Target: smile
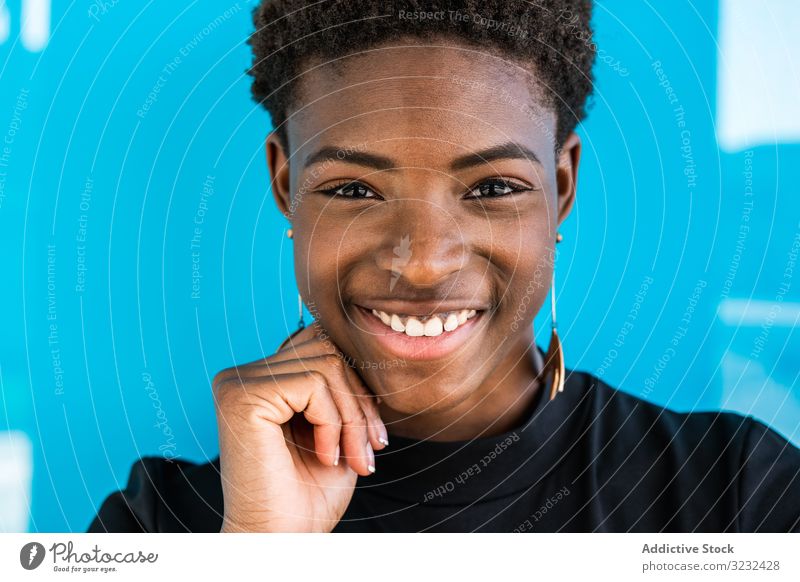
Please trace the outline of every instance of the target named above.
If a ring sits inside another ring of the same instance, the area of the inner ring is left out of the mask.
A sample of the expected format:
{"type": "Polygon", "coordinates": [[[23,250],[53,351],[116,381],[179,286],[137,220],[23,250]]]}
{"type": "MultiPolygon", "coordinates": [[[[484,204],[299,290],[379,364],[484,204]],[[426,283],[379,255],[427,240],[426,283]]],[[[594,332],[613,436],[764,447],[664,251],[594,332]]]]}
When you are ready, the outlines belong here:
{"type": "Polygon", "coordinates": [[[356,323],[359,329],[368,333],[375,344],[395,357],[411,360],[431,360],[449,356],[472,340],[477,340],[478,323],[483,321],[486,310],[470,308],[456,309],[450,308],[446,311],[430,313],[426,315],[404,313],[401,305],[396,312],[358,305],[355,310],[358,315],[356,323]]]}
{"type": "Polygon", "coordinates": [[[476,309],[465,309],[440,313],[435,313],[430,316],[421,317],[408,315],[386,313],[372,308],[372,314],[379,318],[383,324],[395,331],[402,332],[411,337],[419,337],[423,336],[432,337],[438,336],[455,330],[477,314],[476,309]]]}

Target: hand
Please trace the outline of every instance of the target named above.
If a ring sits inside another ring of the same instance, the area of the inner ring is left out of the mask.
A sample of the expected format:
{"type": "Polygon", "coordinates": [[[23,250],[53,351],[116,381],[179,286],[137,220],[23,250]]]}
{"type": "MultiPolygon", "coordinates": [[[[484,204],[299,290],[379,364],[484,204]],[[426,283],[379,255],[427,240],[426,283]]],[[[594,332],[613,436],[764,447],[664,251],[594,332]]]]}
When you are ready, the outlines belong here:
{"type": "Polygon", "coordinates": [[[359,376],[330,341],[321,339],[317,332],[319,323],[315,322],[291,339],[272,357],[221,371],[213,382],[219,432],[221,473],[224,502],[223,532],[329,532],[336,526],[350,502],[358,475],[368,476],[376,469],[373,450],[386,447],[388,436],[373,396],[359,376]]]}

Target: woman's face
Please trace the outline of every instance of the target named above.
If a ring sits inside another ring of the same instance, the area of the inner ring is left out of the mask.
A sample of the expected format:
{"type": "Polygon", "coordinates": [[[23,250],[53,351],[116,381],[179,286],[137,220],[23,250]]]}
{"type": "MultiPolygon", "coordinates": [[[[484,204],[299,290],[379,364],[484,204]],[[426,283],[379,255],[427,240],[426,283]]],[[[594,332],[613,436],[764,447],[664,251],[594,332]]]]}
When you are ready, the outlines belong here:
{"type": "Polygon", "coordinates": [[[580,143],[573,134],[557,157],[554,140],[557,122],[552,111],[538,107],[530,76],[522,67],[470,49],[454,46],[379,48],[335,67],[324,63],[301,76],[299,104],[287,122],[291,156],[270,135],[267,150],[275,197],[294,229],[296,278],[305,303],[325,333],[351,361],[370,388],[392,409],[410,414],[448,409],[475,394],[490,379],[516,365],[533,338],[531,322],[549,292],[557,227],[572,207],[580,143]]]}

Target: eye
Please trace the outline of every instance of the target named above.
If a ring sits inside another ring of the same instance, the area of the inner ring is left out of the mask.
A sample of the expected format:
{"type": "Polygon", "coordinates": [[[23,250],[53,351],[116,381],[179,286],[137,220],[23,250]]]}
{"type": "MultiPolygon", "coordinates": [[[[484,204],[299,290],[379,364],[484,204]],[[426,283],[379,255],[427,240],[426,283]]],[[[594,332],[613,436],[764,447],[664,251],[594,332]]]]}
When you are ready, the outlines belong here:
{"type": "Polygon", "coordinates": [[[507,196],[517,193],[522,192],[535,190],[535,188],[496,177],[495,179],[487,180],[472,188],[465,197],[466,199],[487,198],[495,198],[507,196]]]}
{"type": "Polygon", "coordinates": [[[353,181],[347,181],[332,187],[320,190],[323,193],[332,196],[336,196],[348,198],[359,198],[363,199],[370,198],[378,198],[377,194],[367,186],[359,182],[353,181]]]}

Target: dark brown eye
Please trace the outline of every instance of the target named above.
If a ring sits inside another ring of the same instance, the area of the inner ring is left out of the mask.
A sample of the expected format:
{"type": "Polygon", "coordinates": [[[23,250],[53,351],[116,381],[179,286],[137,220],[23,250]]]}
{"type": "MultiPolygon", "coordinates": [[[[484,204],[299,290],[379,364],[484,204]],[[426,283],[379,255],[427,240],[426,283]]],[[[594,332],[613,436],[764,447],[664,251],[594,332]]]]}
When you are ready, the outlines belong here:
{"type": "Polygon", "coordinates": [[[466,198],[494,198],[511,195],[517,192],[528,191],[532,188],[503,180],[496,179],[483,182],[475,187],[467,194],[466,198]]]}
{"type": "Polygon", "coordinates": [[[323,190],[324,193],[333,196],[338,196],[352,198],[374,198],[377,196],[373,191],[363,184],[358,182],[349,182],[347,183],[323,190]]]}

